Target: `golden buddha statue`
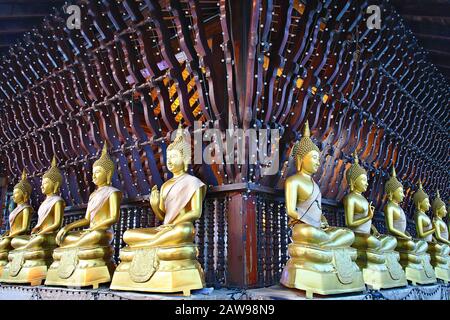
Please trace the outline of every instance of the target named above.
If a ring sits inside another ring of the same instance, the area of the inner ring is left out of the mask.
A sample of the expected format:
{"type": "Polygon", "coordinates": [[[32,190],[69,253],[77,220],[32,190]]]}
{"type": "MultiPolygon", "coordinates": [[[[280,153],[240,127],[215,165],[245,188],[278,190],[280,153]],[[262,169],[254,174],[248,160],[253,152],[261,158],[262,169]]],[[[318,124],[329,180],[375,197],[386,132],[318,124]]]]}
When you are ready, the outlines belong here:
{"type": "Polygon", "coordinates": [[[53,257],[54,261],[48,270],[45,285],[58,285],[79,287],[90,286],[97,288],[100,283],[110,282],[115,265],[112,259],[113,249],[111,245],[113,238],[113,231],[112,227],[119,219],[122,194],[119,190],[111,186],[111,181],[114,170],[114,164],[107,154],[107,146],[105,142],[100,158],[93,163],[93,182],[98,188],[90,195],[85,217],[81,219],[63,227],[56,235],[56,242],[59,247],[54,250],[53,257]],[[72,231],[73,229],[86,227],[88,228],[80,231],[72,231]]]}
{"type": "Polygon", "coordinates": [[[0,238],[0,279],[3,279],[4,268],[8,263],[8,256],[10,251],[14,249],[12,246],[12,240],[16,237],[25,234],[29,231],[31,220],[31,215],[33,211],[32,207],[28,203],[32,192],[32,188],[26,178],[26,173],[24,169],[20,182],[14,186],[12,198],[17,205],[15,209],[9,213],[9,219],[10,229],[3,234],[0,238]]]}
{"type": "Polygon", "coordinates": [[[366,284],[377,290],[384,288],[390,288],[402,286],[406,286],[407,282],[404,271],[399,263],[400,255],[395,250],[397,243],[396,237],[385,235],[381,235],[372,223],[372,219],[375,211],[374,207],[366,199],[362,194],[367,190],[368,184],[367,172],[359,164],[356,152],[354,155],[354,162],[346,172],[346,178],[351,192],[344,197],[344,208],[346,225],[355,233],[355,240],[352,246],[357,249],[358,256],[356,261],[358,265],[363,271],[364,280],[366,284]]]}
{"type": "Polygon", "coordinates": [[[14,238],[11,243],[12,247],[16,249],[9,252],[9,263],[5,268],[5,272],[3,278],[5,282],[16,283],[31,283],[31,285],[40,285],[46,276],[48,268],[52,262],[52,254],[56,244],[55,239],[57,231],[61,228],[63,221],[65,203],[64,199],[57,195],[62,182],[62,176],[56,165],[55,156],[52,161],[51,167],[43,176],[41,188],[42,193],[46,195],[46,198],[39,208],[38,213],[38,220],[30,235],[21,235],[14,238]]]}
{"type": "Polygon", "coordinates": [[[362,274],[356,263],[357,253],[351,246],[355,238],[351,230],[344,228],[330,227],[322,213],[321,204],[321,194],[320,189],[311,176],[317,172],[320,162],[320,151],[310,138],[308,122],[306,122],[302,139],[294,145],[292,153],[296,166],[297,173],[287,178],[285,185],[286,210],[289,217],[289,225],[292,231],[291,242],[288,248],[290,258],[284,268],[280,282],[287,287],[305,290],[308,298],[317,293],[326,295],[358,291],[363,291],[365,287],[362,274]]]}
{"type": "Polygon", "coordinates": [[[418,238],[427,242],[431,242],[433,234],[435,230],[433,226],[432,220],[428,217],[426,213],[430,208],[430,203],[428,195],[424,192],[421,181],[419,181],[419,189],[415,193],[413,197],[414,204],[416,209],[414,217],[415,221],[416,230],[418,238]]]}
{"type": "Polygon", "coordinates": [[[431,257],[431,263],[435,269],[436,277],[446,282],[446,283],[450,281],[450,245],[448,228],[443,219],[447,214],[446,204],[440,199],[439,190],[437,190],[437,194],[431,205],[434,216],[432,221],[435,231],[433,241],[429,243],[428,252],[431,257]]]}
{"type": "Polygon", "coordinates": [[[414,284],[418,283],[421,284],[433,283],[437,280],[434,275],[434,271],[429,261],[430,257],[427,253],[428,244],[422,240],[414,240],[410,234],[406,231],[407,223],[407,218],[403,210],[399,204],[403,201],[404,197],[403,187],[396,177],[395,169],[392,167],[392,173],[390,178],[385,185],[385,191],[388,197],[388,201],[384,208],[386,227],[389,233],[397,238],[397,243],[396,251],[400,253],[400,263],[405,270],[406,278],[414,284]]]}
{"type": "Polygon", "coordinates": [[[185,295],[190,295],[191,290],[204,288],[204,276],[202,268],[197,260],[198,252],[197,246],[193,244],[195,237],[194,222],[202,216],[202,203],[206,193],[206,186],[202,181],[186,172],[190,157],[190,145],[185,139],[180,124],[175,140],[167,147],[167,167],[173,174],[172,178],[163,183],[159,192],[155,185],[150,194],[150,205],[153,212],[164,224],[154,228],[140,228],[128,230],[124,233],[123,240],[127,245],[119,251],[121,262],[115,272],[110,289],[154,292],[181,292],[185,295]]]}

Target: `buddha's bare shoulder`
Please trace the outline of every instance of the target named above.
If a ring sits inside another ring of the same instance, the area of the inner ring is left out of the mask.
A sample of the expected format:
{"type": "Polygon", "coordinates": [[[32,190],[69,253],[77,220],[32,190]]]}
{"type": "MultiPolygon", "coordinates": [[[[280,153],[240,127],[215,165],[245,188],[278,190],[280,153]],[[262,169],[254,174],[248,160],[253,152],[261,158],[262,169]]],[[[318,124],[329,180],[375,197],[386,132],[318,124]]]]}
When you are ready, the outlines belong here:
{"type": "Polygon", "coordinates": [[[176,180],[168,179],[170,180],[165,181],[161,186],[160,194],[164,194],[164,193],[167,189],[171,189],[169,188],[174,184],[176,180]]]}
{"type": "Polygon", "coordinates": [[[349,203],[351,201],[353,201],[357,199],[357,197],[355,193],[351,192],[350,192],[346,194],[343,199],[345,203],[346,202],[349,203]]]}
{"type": "Polygon", "coordinates": [[[292,174],[294,175],[289,176],[286,180],[285,184],[288,185],[295,185],[301,182],[301,176],[297,174],[292,174]]]}
{"type": "Polygon", "coordinates": [[[384,209],[385,213],[390,212],[391,212],[395,213],[399,211],[400,207],[392,202],[388,202],[385,207],[384,209]]]}

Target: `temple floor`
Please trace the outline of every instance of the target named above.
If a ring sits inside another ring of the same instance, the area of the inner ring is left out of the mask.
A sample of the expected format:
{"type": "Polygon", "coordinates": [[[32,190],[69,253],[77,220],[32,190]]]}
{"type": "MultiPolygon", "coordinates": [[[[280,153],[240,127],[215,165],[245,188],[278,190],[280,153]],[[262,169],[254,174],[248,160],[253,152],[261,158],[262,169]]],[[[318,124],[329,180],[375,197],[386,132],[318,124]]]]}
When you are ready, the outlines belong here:
{"type": "MultiPolygon", "coordinates": [[[[242,290],[236,289],[221,289],[205,288],[201,290],[195,290],[190,297],[185,297],[181,294],[152,294],[131,292],[115,291],[111,290],[107,287],[96,289],[71,289],[58,287],[36,286],[37,287],[2,284],[0,284],[0,300],[307,300],[303,292],[292,289],[285,288],[280,285],[275,285],[270,287],[264,288],[242,290]]],[[[440,282],[432,285],[414,286],[408,285],[407,287],[382,290],[368,290],[362,293],[327,296],[314,295],[314,299],[345,300],[450,300],[450,285],[440,282]]]]}

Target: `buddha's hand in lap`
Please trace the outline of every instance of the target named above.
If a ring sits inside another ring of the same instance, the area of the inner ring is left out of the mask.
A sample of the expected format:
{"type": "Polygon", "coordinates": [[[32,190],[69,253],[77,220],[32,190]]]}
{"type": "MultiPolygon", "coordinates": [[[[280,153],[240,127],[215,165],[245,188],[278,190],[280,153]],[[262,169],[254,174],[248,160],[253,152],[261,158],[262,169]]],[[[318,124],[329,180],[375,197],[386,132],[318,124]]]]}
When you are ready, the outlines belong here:
{"type": "Polygon", "coordinates": [[[39,234],[35,232],[36,233],[32,233],[30,236],[30,240],[38,236],[39,234]]]}
{"type": "Polygon", "coordinates": [[[175,225],[173,224],[164,224],[157,227],[158,232],[159,231],[171,229],[173,229],[175,225]]]}
{"type": "Polygon", "coordinates": [[[325,230],[329,228],[330,227],[328,223],[326,222],[321,222],[321,229],[325,230]]]}
{"type": "Polygon", "coordinates": [[[59,247],[64,240],[64,238],[65,238],[68,231],[67,229],[63,227],[57,234],[56,238],[55,239],[56,242],[59,247]]]}

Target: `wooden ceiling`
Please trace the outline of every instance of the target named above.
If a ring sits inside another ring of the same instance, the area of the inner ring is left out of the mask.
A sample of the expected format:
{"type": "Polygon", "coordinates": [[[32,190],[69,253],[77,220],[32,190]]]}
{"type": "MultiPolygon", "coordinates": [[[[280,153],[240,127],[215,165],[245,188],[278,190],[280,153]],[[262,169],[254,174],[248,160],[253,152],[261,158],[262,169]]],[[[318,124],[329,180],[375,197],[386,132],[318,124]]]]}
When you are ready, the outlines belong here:
{"type": "Polygon", "coordinates": [[[428,53],[429,59],[450,82],[450,0],[393,0],[392,3],[403,19],[405,24],[411,29],[418,41],[419,45],[423,47],[428,53]]]}
{"type": "Polygon", "coordinates": [[[61,8],[64,4],[65,0],[0,0],[0,56],[5,55],[8,51],[10,46],[16,44],[18,40],[22,39],[24,33],[31,31],[35,27],[39,26],[42,22],[43,18],[54,12],[54,8],[61,8]]]}
{"type": "MultiPolygon", "coordinates": [[[[450,0],[392,0],[392,3],[407,25],[412,30],[420,45],[427,51],[429,59],[450,82],[450,0]]],[[[33,27],[40,25],[44,17],[52,13],[57,9],[60,10],[67,1],[63,0],[0,0],[0,56],[5,55],[8,51],[10,46],[13,45],[22,38],[24,33],[31,31],[33,27]]]]}

